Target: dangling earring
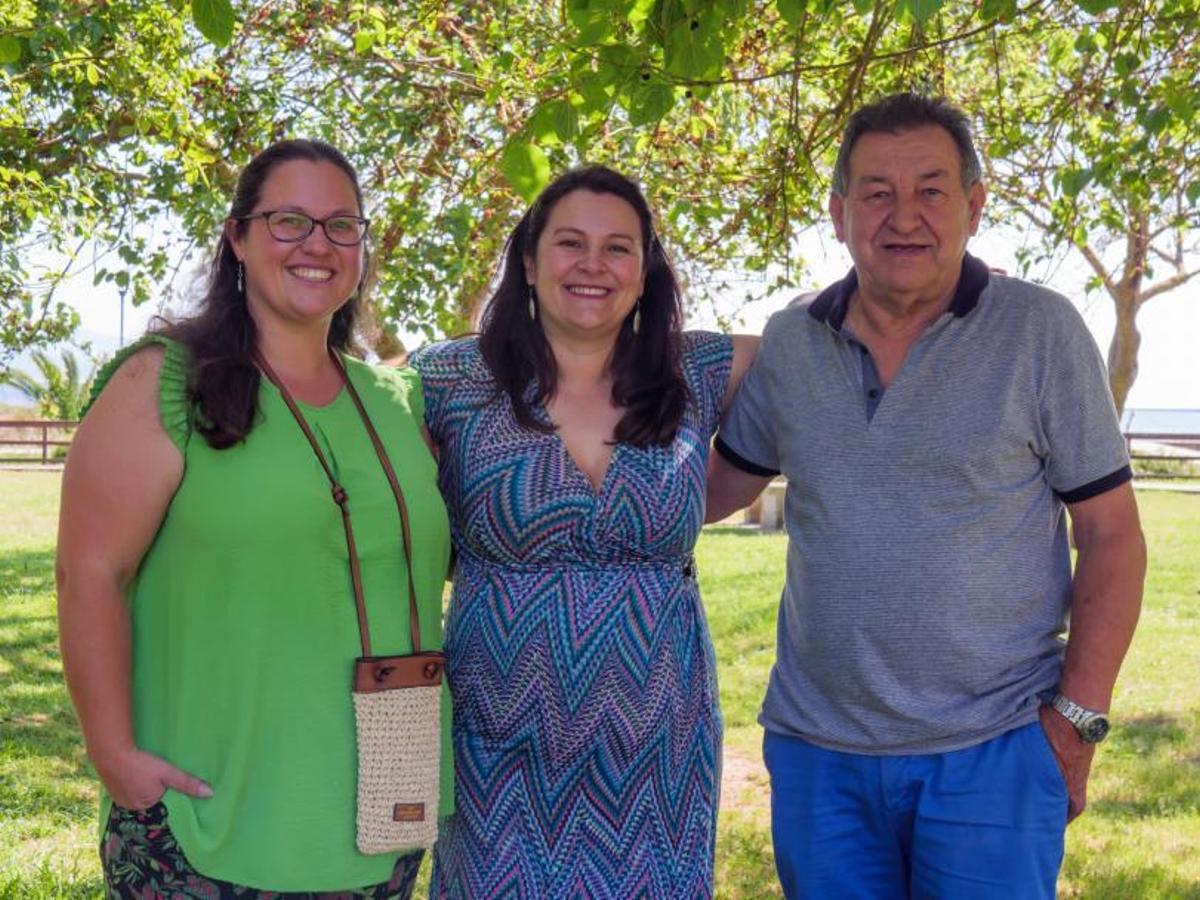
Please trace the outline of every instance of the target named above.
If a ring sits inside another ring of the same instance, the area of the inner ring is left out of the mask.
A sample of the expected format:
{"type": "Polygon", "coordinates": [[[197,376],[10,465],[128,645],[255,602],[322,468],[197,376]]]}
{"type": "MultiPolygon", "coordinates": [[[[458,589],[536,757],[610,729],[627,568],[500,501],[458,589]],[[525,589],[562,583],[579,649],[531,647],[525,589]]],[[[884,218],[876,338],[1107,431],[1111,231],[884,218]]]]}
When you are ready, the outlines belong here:
{"type": "Polygon", "coordinates": [[[239,260],[238,263],[237,274],[236,279],[237,291],[240,297],[244,292],[244,266],[243,262],[239,260]]]}
{"type": "Polygon", "coordinates": [[[632,322],[632,333],[636,336],[639,332],[641,323],[640,298],[635,305],[635,310],[632,322]]]}
{"type": "Polygon", "coordinates": [[[537,312],[534,289],[533,285],[528,285],[528,313],[531,321],[537,321],[537,312]]]}

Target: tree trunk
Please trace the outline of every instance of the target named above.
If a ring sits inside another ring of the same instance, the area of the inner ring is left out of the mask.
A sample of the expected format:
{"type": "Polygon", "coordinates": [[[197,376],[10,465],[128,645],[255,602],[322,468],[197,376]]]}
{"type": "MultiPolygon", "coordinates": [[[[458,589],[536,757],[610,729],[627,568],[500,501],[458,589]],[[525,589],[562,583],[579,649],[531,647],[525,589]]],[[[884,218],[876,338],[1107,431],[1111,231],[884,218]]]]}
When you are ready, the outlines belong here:
{"type": "Polygon", "coordinates": [[[375,352],[381,362],[390,365],[404,365],[407,360],[407,349],[395,332],[383,326],[384,314],[377,299],[372,296],[361,313],[359,321],[359,337],[362,343],[375,352]]]}
{"type": "Polygon", "coordinates": [[[395,333],[383,328],[379,328],[372,342],[372,348],[383,363],[391,365],[403,365],[407,360],[407,350],[405,346],[395,333]]]}
{"type": "Polygon", "coordinates": [[[1110,285],[1109,290],[1115,304],[1116,324],[1107,359],[1110,387],[1118,415],[1123,413],[1128,394],[1136,379],[1138,368],[1137,361],[1141,338],[1136,326],[1136,317],[1142,301],[1142,288],[1149,252],[1149,218],[1145,208],[1139,208],[1132,217],[1126,234],[1125,255],[1120,281],[1110,285]]]}
{"type": "Polygon", "coordinates": [[[1127,286],[1117,291],[1120,296],[1114,297],[1117,318],[1113,337],[1109,347],[1107,361],[1110,387],[1118,415],[1123,413],[1128,394],[1136,379],[1138,368],[1138,353],[1142,337],[1136,326],[1136,317],[1139,305],[1136,291],[1127,286]]]}

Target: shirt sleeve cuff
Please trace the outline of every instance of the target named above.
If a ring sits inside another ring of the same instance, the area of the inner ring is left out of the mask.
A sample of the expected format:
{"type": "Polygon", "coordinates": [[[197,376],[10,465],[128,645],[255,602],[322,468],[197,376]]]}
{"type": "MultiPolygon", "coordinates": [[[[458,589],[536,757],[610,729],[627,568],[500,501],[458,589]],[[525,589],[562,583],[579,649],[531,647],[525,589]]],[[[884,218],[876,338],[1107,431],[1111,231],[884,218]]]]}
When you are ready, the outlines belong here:
{"type": "Polygon", "coordinates": [[[749,474],[761,477],[773,477],[780,474],[779,470],[766,467],[757,464],[746,459],[735,451],[718,435],[715,441],[715,449],[730,465],[749,474]]]}
{"type": "Polygon", "coordinates": [[[1133,476],[1130,465],[1126,465],[1107,475],[1072,490],[1063,492],[1055,491],[1056,496],[1063,502],[1068,504],[1081,502],[1092,498],[1115,488],[1131,480],[1133,476]]]}

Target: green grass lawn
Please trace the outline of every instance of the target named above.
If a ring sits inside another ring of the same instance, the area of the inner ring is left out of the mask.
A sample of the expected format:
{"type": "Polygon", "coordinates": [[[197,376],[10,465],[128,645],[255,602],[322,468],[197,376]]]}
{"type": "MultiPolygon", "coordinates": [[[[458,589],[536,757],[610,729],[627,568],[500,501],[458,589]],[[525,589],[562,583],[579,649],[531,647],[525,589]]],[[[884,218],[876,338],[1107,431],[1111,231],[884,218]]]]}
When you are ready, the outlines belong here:
{"type": "MultiPolygon", "coordinates": [[[[1096,898],[1200,898],[1200,614],[1200,496],[1143,491],[1139,497],[1151,554],[1145,610],[1114,700],[1114,734],[1100,749],[1094,771],[1089,812],[1069,830],[1060,896],[1096,898]]],[[[0,898],[96,897],[103,893],[96,853],[95,790],[60,674],[53,607],[53,552],[59,475],[53,472],[0,472],[0,898]]],[[[732,898],[779,897],[771,860],[767,783],[759,761],[760,731],[754,720],[773,657],[776,603],[783,576],[784,539],[727,528],[706,530],[698,551],[702,586],[719,661],[722,705],[726,724],[725,781],[717,857],[718,896],[732,898]]]]}

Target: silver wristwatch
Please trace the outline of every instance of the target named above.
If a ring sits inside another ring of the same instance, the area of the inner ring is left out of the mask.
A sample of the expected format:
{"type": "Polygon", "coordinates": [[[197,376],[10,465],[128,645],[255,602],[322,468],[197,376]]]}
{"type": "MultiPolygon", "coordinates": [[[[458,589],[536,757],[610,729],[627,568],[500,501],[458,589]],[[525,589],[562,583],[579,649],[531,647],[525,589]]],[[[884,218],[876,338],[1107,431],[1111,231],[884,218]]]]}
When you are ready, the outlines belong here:
{"type": "Polygon", "coordinates": [[[1061,693],[1056,693],[1051,701],[1050,705],[1074,726],[1081,740],[1086,743],[1093,744],[1102,741],[1109,732],[1110,724],[1106,714],[1084,708],[1061,693]]]}

